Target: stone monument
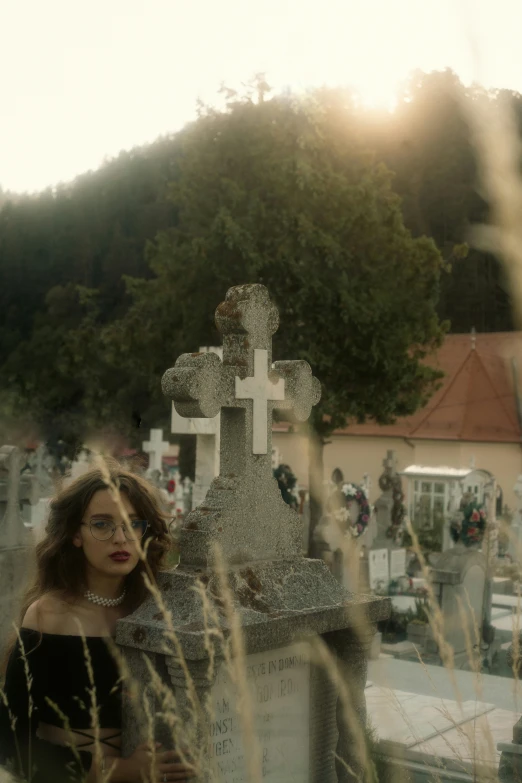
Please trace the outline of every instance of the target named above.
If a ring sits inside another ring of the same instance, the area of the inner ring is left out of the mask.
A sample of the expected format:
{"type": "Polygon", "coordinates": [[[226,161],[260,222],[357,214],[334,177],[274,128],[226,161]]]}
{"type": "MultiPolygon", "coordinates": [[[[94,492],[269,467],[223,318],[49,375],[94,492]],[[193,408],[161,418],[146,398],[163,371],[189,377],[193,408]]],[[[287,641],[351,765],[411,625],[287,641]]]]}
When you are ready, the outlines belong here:
{"type": "Polygon", "coordinates": [[[320,386],[306,361],[272,361],[272,336],[278,328],[278,313],[263,285],[248,285],[231,288],[216,312],[216,323],[223,337],[223,362],[215,353],[184,354],[163,377],[163,388],[181,416],[213,418],[221,413],[221,467],[203,502],[188,515],[181,530],[179,567],[162,576],[159,586],[176,634],[176,645],[168,636],[168,624],[152,596],[135,613],[118,622],[117,639],[138,690],[124,694],[123,727],[123,754],[128,755],[147,735],[147,711],[142,705],[150,692],[147,659],[162,679],[162,686],[174,695],[179,715],[170,729],[161,714],[155,714],[154,733],[168,747],[173,745],[173,733],[194,726],[192,748],[203,749],[198,780],[231,783],[254,778],[245,767],[255,765],[255,780],[306,783],[352,782],[360,772],[361,734],[365,721],[366,656],[374,633],[373,624],[389,614],[389,600],[350,594],[337,582],[323,562],[303,557],[299,515],[281,497],[271,467],[271,429],[273,408],[283,408],[303,422],[320,398],[320,386]],[[312,654],[319,636],[336,660],[349,697],[352,721],[347,723],[339,697],[339,680],[332,679],[312,654]],[[240,709],[237,690],[241,681],[252,698],[251,710],[240,709]],[[236,685],[232,684],[226,649],[234,655],[236,685]],[[255,735],[259,744],[257,756],[244,742],[255,735]],[[239,666],[241,645],[245,655],[245,667],[239,666]]]}
{"type": "MultiPolygon", "coordinates": [[[[487,561],[483,553],[476,548],[468,547],[459,542],[451,549],[442,554],[430,575],[434,594],[438,599],[444,622],[444,638],[453,647],[455,659],[455,668],[467,668],[470,663],[469,649],[470,644],[474,655],[479,656],[482,642],[482,632],[485,612],[487,561]]],[[[438,656],[438,644],[428,629],[424,651],[427,656],[431,655],[438,656]]]]}
{"type": "Polygon", "coordinates": [[[18,622],[19,602],[27,586],[31,571],[33,547],[31,531],[24,525],[20,510],[21,502],[28,500],[33,504],[37,502],[38,496],[35,477],[31,474],[20,475],[21,463],[21,453],[18,448],[11,446],[3,446],[0,450],[0,657],[7,641],[11,634],[13,621],[18,622]]]}
{"type": "MultiPolygon", "coordinates": [[[[172,423],[171,430],[173,434],[188,434],[196,436],[196,460],[195,479],[192,497],[192,508],[197,507],[202,503],[214,478],[219,474],[220,458],[220,437],[221,417],[219,413],[213,418],[182,417],[173,403],[172,410],[172,423]]],[[[223,351],[221,346],[215,347],[200,347],[199,353],[213,353],[222,359],[223,351]]]]}

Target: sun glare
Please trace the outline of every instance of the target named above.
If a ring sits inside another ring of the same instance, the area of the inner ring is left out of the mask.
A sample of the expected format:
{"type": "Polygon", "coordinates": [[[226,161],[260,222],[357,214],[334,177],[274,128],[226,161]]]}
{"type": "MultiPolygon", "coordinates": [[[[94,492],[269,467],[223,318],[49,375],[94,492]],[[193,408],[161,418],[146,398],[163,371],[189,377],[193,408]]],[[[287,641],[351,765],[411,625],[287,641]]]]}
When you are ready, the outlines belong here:
{"type": "Polygon", "coordinates": [[[384,86],[370,85],[367,87],[359,86],[355,87],[356,92],[361,105],[365,109],[381,112],[393,113],[397,107],[398,99],[397,93],[398,87],[394,90],[389,90],[384,86]]]}
{"type": "MultiPolygon", "coordinates": [[[[450,67],[464,77],[471,67],[467,26],[460,23],[455,0],[323,0],[320,6],[292,0],[266,0],[253,28],[245,0],[223,0],[218,4],[206,4],[203,16],[200,1],[184,5],[184,34],[173,49],[172,33],[179,21],[176,0],[151,0],[145,5],[139,0],[92,0],[83,12],[66,0],[48,0],[44,5],[35,3],[31,27],[27,29],[25,3],[10,3],[5,28],[14,31],[0,46],[0,66],[12,75],[3,86],[3,115],[0,127],[0,186],[15,190],[33,190],[67,179],[99,164],[106,157],[178,129],[194,117],[196,97],[213,102],[219,82],[237,86],[263,71],[275,91],[287,84],[295,93],[316,86],[352,85],[363,107],[378,113],[393,112],[398,102],[397,89],[413,70],[432,71],[450,67]]],[[[517,11],[512,0],[474,0],[472,20],[478,31],[485,83],[519,89],[517,32],[522,21],[522,3],[517,11]]]]}

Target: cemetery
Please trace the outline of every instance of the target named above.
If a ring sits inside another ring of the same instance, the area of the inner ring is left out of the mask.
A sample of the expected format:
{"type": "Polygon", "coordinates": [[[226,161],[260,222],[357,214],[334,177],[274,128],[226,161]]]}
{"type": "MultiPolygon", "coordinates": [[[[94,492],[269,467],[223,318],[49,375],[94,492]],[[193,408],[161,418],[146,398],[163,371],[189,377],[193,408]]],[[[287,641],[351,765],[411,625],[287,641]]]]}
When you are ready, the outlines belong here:
{"type": "MultiPolygon", "coordinates": [[[[64,79],[66,128],[44,128],[45,154],[29,130],[43,127],[39,105],[12,137],[32,167],[58,157],[56,144],[103,165],[71,179],[35,193],[0,189],[0,624],[0,783],[433,783],[521,783],[522,774],[522,330],[519,148],[522,99],[511,77],[496,89],[451,70],[400,72],[386,40],[408,60],[411,41],[434,62],[437,7],[416,22],[417,4],[406,10],[379,1],[374,9],[300,9],[299,24],[280,7],[265,44],[263,12],[235,39],[225,36],[231,9],[210,7],[183,26],[180,47],[171,42],[180,21],[157,7],[116,19],[109,3],[102,24],[86,11],[64,59],[77,74],[73,50],[84,51],[104,76],[88,86],[105,110],[97,115],[78,81],[78,105],[64,79]],[[224,81],[212,100],[203,73],[221,78],[220,53],[252,65],[253,78],[224,81]],[[355,83],[370,77],[384,90],[389,71],[401,86],[385,109],[355,83]],[[96,48],[99,33],[120,69],[114,77],[96,48]],[[78,712],[71,717],[48,693],[53,686],[78,712]],[[149,86],[154,83],[168,121],[157,117],[149,86]],[[189,117],[180,80],[197,99],[189,117]],[[324,63],[335,70],[348,87],[333,86],[324,63]],[[130,61],[117,49],[131,35],[130,61]],[[123,130],[109,142],[117,112],[123,130]],[[305,60],[291,47],[298,38],[305,60]]],[[[62,35],[68,20],[46,8],[39,24],[49,51],[62,52],[46,28],[49,18],[62,35]]],[[[506,21],[493,11],[485,30],[516,28],[517,11],[506,21]]],[[[46,52],[28,72],[42,78],[52,98],[46,52]]],[[[22,108],[29,98],[17,81],[10,101],[22,108]]],[[[444,17],[440,47],[451,47],[452,27],[444,17]]],[[[470,33],[473,68],[486,68],[470,33]]]]}
{"type": "MultiPolygon", "coordinates": [[[[511,518],[507,546],[499,550],[499,526],[503,510],[494,474],[483,468],[456,469],[447,466],[401,465],[394,450],[388,450],[374,482],[381,494],[371,503],[372,476],[366,472],[358,482],[346,481],[340,467],[325,482],[325,513],[313,533],[320,545],[321,560],[307,559],[309,500],[278,448],[272,446],[273,414],[276,409],[297,423],[306,421],[321,395],[320,384],[305,361],[272,361],[272,339],[278,327],[278,314],[264,286],[233,287],[215,314],[224,345],[181,356],[163,378],[163,391],[172,401],[172,434],[196,436],[195,483],[162,460],[173,449],[158,428],[141,445],[149,461],[144,473],[160,493],[179,551],[179,563],[160,578],[160,601],[154,594],[135,612],[118,623],[116,639],[136,688],[125,691],[123,706],[123,753],[130,753],[147,729],[143,701],[151,686],[149,671],[155,670],[183,720],[183,740],[202,746],[200,779],[233,783],[250,775],[243,712],[247,697],[264,780],[309,782],[353,780],[345,765],[361,765],[356,746],[370,730],[378,763],[420,782],[436,775],[448,780],[473,779],[478,774],[511,780],[521,754],[518,701],[513,692],[521,602],[517,552],[522,515],[522,475],[513,489],[519,503],[511,518]],[[347,688],[357,725],[348,723],[341,707],[347,688]],[[480,701],[471,691],[478,671],[482,680],[480,701]],[[243,684],[233,672],[234,661],[245,668],[243,684]],[[428,682],[436,681],[439,692],[429,691],[428,682]]],[[[1,645],[5,645],[31,562],[31,550],[43,536],[53,484],[53,465],[43,446],[34,452],[23,471],[21,449],[5,445],[0,451],[2,463],[1,645]]],[[[95,456],[86,446],[66,470],[66,482],[85,473],[95,456]]],[[[155,695],[154,736],[172,742],[171,731],[155,695]]]]}

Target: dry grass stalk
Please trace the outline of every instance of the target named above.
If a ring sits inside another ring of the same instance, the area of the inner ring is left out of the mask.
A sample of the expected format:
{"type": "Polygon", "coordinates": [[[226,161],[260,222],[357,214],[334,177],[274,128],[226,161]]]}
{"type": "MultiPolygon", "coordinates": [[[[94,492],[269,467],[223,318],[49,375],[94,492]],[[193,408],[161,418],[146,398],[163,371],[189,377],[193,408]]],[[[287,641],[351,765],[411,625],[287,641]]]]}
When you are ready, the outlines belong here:
{"type": "MultiPolygon", "coordinates": [[[[24,644],[17,626],[13,623],[20,648],[21,654],[23,660],[24,672],[26,680],[28,695],[28,711],[29,725],[31,724],[34,708],[34,704],[32,694],[32,689],[33,679],[30,671],[24,644]]],[[[32,775],[33,771],[32,766],[32,751],[31,732],[29,732],[28,743],[28,772],[29,776],[28,783],[31,783],[32,775]]]]}
{"type": "Polygon", "coordinates": [[[98,770],[102,769],[103,757],[100,740],[99,707],[97,701],[96,689],[91,657],[84,632],[81,623],[77,620],[76,622],[82,642],[84,658],[89,681],[88,694],[90,698],[89,712],[91,721],[91,727],[94,733],[94,749],[93,760],[98,770]]]}
{"type": "MultiPolygon", "coordinates": [[[[10,725],[11,730],[13,734],[16,753],[17,763],[20,769],[22,767],[22,763],[21,752],[19,745],[18,740],[16,733],[16,728],[17,718],[13,714],[10,707],[7,697],[4,690],[0,687],[0,697],[7,711],[9,719],[10,725]]],[[[0,766],[0,772],[3,770],[0,766]]]]}

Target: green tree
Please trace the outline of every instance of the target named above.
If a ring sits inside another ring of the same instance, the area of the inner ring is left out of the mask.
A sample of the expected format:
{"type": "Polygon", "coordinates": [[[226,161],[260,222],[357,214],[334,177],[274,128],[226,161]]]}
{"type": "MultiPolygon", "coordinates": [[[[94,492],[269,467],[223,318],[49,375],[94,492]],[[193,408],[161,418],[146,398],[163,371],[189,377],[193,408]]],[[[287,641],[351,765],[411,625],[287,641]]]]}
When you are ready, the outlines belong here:
{"type": "Polygon", "coordinates": [[[259,81],[245,98],[229,93],[226,111],[202,110],[200,118],[182,133],[178,175],[169,192],[179,220],[175,229],[160,233],[147,252],[154,279],[132,284],[134,301],[126,317],[104,336],[119,360],[138,371],[143,362],[152,372],[170,367],[178,353],[216,342],[213,311],[231,285],[259,281],[267,286],[281,313],[281,327],[275,338],[274,357],[306,359],[323,383],[323,397],[312,417],[310,485],[315,519],[319,513],[322,477],[322,447],[329,434],[352,419],[363,420],[369,416],[382,423],[413,412],[431,393],[439,375],[421,362],[440,343],[444,333],[435,311],[443,262],[433,241],[424,237],[413,239],[403,223],[399,198],[392,192],[390,171],[373,161],[360,137],[351,96],[344,91],[319,89],[300,98],[292,95],[267,99],[266,85],[259,81]]]}

